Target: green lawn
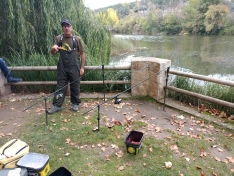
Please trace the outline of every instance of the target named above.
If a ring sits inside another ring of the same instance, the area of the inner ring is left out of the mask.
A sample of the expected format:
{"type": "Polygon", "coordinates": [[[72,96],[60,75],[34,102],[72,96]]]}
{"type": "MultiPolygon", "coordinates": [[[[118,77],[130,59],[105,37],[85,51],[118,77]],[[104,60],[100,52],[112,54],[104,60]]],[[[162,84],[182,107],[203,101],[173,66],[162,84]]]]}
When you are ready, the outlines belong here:
{"type": "MultiPolygon", "coordinates": [[[[69,170],[74,176],[83,175],[87,175],[100,176],[107,175],[153,176],[199,176],[203,173],[207,175],[229,176],[232,175],[231,170],[234,166],[230,159],[227,163],[223,162],[212,156],[210,150],[211,146],[217,145],[221,148],[233,153],[234,149],[234,145],[232,136],[233,132],[229,132],[222,129],[216,128],[212,134],[201,135],[196,137],[185,135],[180,135],[171,129],[166,131],[171,134],[171,138],[158,139],[151,135],[144,135],[142,147],[137,155],[127,153],[125,138],[127,134],[126,129],[127,124],[116,124],[109,128],[104,125],[107,119],[101,119],[101,125],[100,132],[96,131],[98,114],[96,109],[90,113],[82,115],[88,109],[82,109],[81,112],[75,113],[68,108],[69,104],[66,102],[62,111],[53,115],[48,116],[49,125],[47,129],[43,110],[43,105],[41,105],[42,110],[40,114],[34,111],[30,111],[31,117],[26,124],[22,125],[17,133],[7,137],[2,137],[0,143],[1,145],[13,138],[19,138],[29,144],[31,152],[42,153],[49,155],[50,159],[49,163],[51,168],[50,173],[63,166],[69,170]],[[172,162],[172,168],[166,168],[164,162],[172,162]]],[[[136,121],[131,124],[131,129],[138,130],[143,130],[150,132],[147,124],[141,121],[136,121]]],[[[85,100],[86,107],[93,107],[96,103],[92,100],[85,100]]],[[[210,125],[205,123],[204,129],[210,125]]]]}

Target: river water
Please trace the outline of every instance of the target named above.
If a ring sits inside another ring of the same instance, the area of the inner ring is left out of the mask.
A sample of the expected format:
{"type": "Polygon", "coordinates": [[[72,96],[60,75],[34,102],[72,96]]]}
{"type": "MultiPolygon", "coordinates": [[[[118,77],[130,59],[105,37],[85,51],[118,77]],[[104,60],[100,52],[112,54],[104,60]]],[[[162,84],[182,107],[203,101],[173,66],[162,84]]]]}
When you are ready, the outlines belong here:
{"type": "Polygon", "coordinates": [[[127,35],[115,35],[114,37],[121,38],[127,40],[132,43],[134,47],[134,51],[120,56],[115,56],[111,58],[110,65],[123,65],[130,64],[132,58],[137,57],[154,57],[166,59],[170,59],[172,64],[171,69],[192,73],[204,75],[227,80],[234,80],[234,36],[149,36],[127,35]]]}

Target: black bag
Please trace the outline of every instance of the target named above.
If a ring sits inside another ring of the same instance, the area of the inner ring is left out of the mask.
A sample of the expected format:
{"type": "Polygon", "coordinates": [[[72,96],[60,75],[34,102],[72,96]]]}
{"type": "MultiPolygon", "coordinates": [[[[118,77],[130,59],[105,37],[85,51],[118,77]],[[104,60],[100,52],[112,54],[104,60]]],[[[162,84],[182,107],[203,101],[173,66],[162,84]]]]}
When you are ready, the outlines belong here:
{"type": "Polygon", "coordinates": [[[51,174],[48,176],[72,176],[71,172],[66,169],[67,168],[61,167],[59,168],[51,174]]]}

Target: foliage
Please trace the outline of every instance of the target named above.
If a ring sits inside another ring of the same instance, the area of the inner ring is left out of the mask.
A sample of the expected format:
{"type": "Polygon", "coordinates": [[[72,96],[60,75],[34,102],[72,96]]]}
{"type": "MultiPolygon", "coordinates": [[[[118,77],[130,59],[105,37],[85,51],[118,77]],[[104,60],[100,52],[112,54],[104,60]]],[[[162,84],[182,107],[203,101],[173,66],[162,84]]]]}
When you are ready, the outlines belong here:
{"type": "Polygon", "coordinates": [[[226,19],[226,18],[230,12],[226,5],[210,5],[208,10],[205,14],[205,18],[204,23],[206,27],[206,32],[212,34],[218,34],[221,29],[223,29],[226,19]]]}
{"type": "Polygon", "coordinates": [[[174,14],[172,14],[168,15],[165,19],[164,24],[164,29],[163,31],[167,34],[176,34],[181,32],[182,28],[181,22],[180,21],[178,17],[174,14]]]}
{"type": "Polygon", "coordinates": [[[111,55],[113,56],[122,54],[127,52],[131,52],[134,48],[133,44],[131,42],[124,39],[118,38],[119,37],[112,36],[111,41],[111,45],[112,51],[111,55]]]}
{"type": "Polygon", "coordinates": [[[193,33],[193,24],[196,18],[196,16],[200,13],[195,9],[197,9],[199,5],[199,1],[195,0],[189,0],[189,4],[185,6],[182,10],[183,10],[183,14],[184,18],[182,25],[183,25],[183,30],[184,32],[193,33]]]}
{"type": "Polygon", "coordinates": [[[103,22],[105,24],[111,27],[111,29],[114,25],[114,24],[118,23],[119,20],[117,15],[116,11],[111,8],[108,8],[106,12],[101,12],[97,13],[97,17],[101,19],[103,22]]]}
{"type": "MultiPolygon", "coordinates": [[[[196,84],[193,79],[184,77],[176,76],[171,83],[171,85],[177,88],[178,88],[192,92],[198,93],[204,95],[218,99],[226,101],[233,103],[234,99],[231,95],[234,94],[234,91],[232,87],[225,86],[213,83],[207,83],[205,82],[203,86],[196,84]]],[[[184,102],[189,103],[195,106],[199,106],[200,102],[199,98],[194,98],[190,96],[188,96],[182,93],[173,92],[169,91],[169,97],[184,102]]],[[[228,113],[232,113],[234,112],[230,110],[230,108],[220,105],[217,106],[214,102],[214,104],[201,100],[205,106],[207,106],[211,108],[216,108],[220,110],[223,110],[228,113]]]]}
{"type": "Polygon", "coordinates": [[[229,23],[234,16],[228,16],[230,10],[233,13],[234,9],[233,1],[223,0],[187,0],[183,1],[177,0],[142,0],[132,3],[133,7],[130,8],[130,4],[119,4],[115,6],[111,6],[111,8],[115,9],[118,15],[119,19],[119,24],[114,25],[114,30],[116,33],[129,34],[139,34],[154,35],[158,33],[174,34],[178,34],[182,31],[189,34],[214,35],[225,34],[232,35],[233,31],[232,27],[229,23]],[[125,7],[127,7],[128,12],[123,14],[119,12],[126,10],[125,7]]]}
{"type": "MultiPolygon", "coordinates": [[[[52,0],[48,1],[42,0],[21,0],[17,1],[7,0],[2,0],[0,3],[1,12],[2,12],[0,23],[0,30],[1,34],[0,45],[0,51],[3,57],[8,58],[9,62],[13,61],[12,57],[16,56],[16,55],[26,59],[33,53],[48,57],[51,60],[50,49],[53,44],[55,36],[61,33],[61,27],[60,23],[61,19],[67,18],[71,20],[73,25],[74,34],[82,36],[85,46],[85,50],[87,57],[87,64],[93,64],[104,63],[108,62],[110,55],[110,34],[108,30],[95,16],[92,11],[91,11],[84,7],[83,1],[77,0],[52,0]]],[[[19,65],[17,61],[13,64],[19,65]]]]}

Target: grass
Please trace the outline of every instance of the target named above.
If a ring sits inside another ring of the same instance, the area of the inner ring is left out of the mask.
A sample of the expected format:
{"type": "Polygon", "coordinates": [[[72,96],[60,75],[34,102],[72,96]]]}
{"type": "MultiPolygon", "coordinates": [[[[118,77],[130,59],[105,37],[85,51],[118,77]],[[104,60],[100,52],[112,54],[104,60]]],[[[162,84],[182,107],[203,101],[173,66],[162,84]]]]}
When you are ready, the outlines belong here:
{"type": "MultiPolygon", "coordinates": [[[[100,132],[92,130],[97,126],[97,111],[94,111],[89,114],[83,115],[85,111],[83,108],[78,114],[68,109],[69,102],[65,101],[63,111],[49,116],[49,128],[46,127],[44,114],[31,113],[31,117],[27,124],[22,125],[18,133],[13,136],[2,138],[0,144],[2,145],[12,138],[19,138],[29,144],[31,152],[42,153],[49,155],[50,159],[51,173],[61,166],[66,167],[74,176],[83,175],[107,176],[110,175],[120,176],[125,175],[136,176],[174,176],[182,174],[187,176],[200,176],[202,172],[210,175],[214,172],[218,175],[231,175],[230,167],[234,167],[233,163],[228,165],[222,162],[218,162],[211,156],[201,157],[201,150],[208,153],[211,145],[218,144],[227,150],[233,152],[234,150],[234,145],[230,137],[223,138],[225,133],[230,134],[230,132],[216,128],[216,134],[203,134],[200,139],[187,136],[179,135],[173,131],[167,131],[172,134],[170,138],[165,138],[160,140],[150,135],[145,135],[140,152],[136,155],[127,153],[126,146],[124,142],[127,133],[124,130],[124,124],[115,126],[111,128],[107,128],[102,124],[105,119],[102,114],[101,127],[100,132]],[[172,168],[166,169],[163,164],[169,161],[173,163],[172,168]],[[170,148],[174,144],[178,146],[180,154],[170,148]],[[208,141],[207,138],[214,138],[214,141],[208,141]],[[188,162],[186,158],[190,159],[188,162]]],[[[132,125],[132,129],[139,130],[143,128],[147,129],[147,124],[140,121],[135,121],[132,125]]],[[[85,99],[84,103],[90,108],[97,102],[93,100],[85,99]]],[[[211,124],[205,124],[204,128],[209,125],[211,124]]]]}
{"type": "MultiPolygon", "coordinates": [[[[232,94],[233,95],[234,93],[234,89],[231,87],[213,83],[209,82],[204,82],[204,86],[196,84],[194,79],[177,76],[176,76],[174,80],[170,84],[175,87],[204,95],[212,97],[217,99],[222,100],[233,103],[234,101],[232,94]]],[[[170,91],[169,92],[168,96],[173,99],[192,104],[193,105],[198,107],[203,104],[204,105],[209,108],[214,108],[218,110],[226,112],[229,116],[233,114],[234,110],[231,108],[227,107],[223,105],[219,105],[214,103],[206,102],[208,101],[198,99],[198,98],[187,95],[181,93],[170,91]]]]}
{"type": "Polygon", "coordinates": [[[134,47],[132,43],[131,42],[124,39],[119,38],[112,36],[111,39],[111,47],[112,49],[111,54],[112,56],[121,54],[125,53],[130,52],[135,49],[134,48],[134,47]]]}

